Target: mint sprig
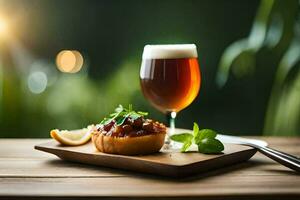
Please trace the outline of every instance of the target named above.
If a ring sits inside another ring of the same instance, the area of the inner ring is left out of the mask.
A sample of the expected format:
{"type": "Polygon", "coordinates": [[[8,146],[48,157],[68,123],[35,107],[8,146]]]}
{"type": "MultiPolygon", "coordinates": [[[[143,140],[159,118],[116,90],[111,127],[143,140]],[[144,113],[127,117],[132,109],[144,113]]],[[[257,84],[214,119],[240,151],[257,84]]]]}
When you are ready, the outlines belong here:
{"type": "Polygon", "coordinates": [[[178,142],[183,143],[183,145],[181,149],[181,152],[187,152],[191,145],[194,143],[198,146],[198,150],[200,153],[211,154],[219,153],[223,151],[224,149],[224,145],[217,138],[216,140],[217,133],[213,130],[209,129],[205,129],[199,130],[199,127],[197,123],[194,123],[193,130],[193,134],[189,133],[185,133],[177,134],[170,136],[171,140],[178,142]]]}
{"type": "Polygon", "coordinates": [[[125,108],[121,105],[118,106],[115,110],[115,112],[110,114],[109,117],[104,118],[100,123],[101,125],[105,125],[110,123],[111,121],[115,120],[118,126],[123,124],[128,117],[129,119],[129,117],[134,120],[144,116],[146,116],[149,114],[146,112],[138,111],[134,111],[133,108],[132,104],[129,104],[128,108],[125,108]]]}

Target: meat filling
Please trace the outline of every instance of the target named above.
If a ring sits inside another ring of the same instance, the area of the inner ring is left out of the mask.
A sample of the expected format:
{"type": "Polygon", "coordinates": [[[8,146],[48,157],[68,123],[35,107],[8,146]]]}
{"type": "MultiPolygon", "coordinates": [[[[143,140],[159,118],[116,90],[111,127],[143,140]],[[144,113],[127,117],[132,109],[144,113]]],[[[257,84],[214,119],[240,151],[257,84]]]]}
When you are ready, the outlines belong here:
{"type": "Polygon", "coordinates": [[[166,126],[163,124],[153,120],[149,119],[145,119],[142,117],[135,119],[131,119],[129,116],[122,125],[117,125],[116,121],[114,120],[109,123],[105,125],[97,125],[97,131],[107,136],[118,137],[134,137],[147,135],[160,133],[162,132],[166,132],[166,126]]]}

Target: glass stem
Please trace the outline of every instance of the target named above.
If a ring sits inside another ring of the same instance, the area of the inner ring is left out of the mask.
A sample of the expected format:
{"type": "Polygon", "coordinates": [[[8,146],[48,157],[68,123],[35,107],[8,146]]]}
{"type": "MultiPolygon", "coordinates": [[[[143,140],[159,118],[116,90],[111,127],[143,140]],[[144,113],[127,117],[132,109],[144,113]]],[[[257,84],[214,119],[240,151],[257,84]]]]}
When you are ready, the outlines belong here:
{"type": "Polygon", "coordinates": [[[166,114],[167,120],[169,124],[168,123],[169,127],[168,137],[169,135],[169,137],[166,138],[166,144],[170,144],[171,140],[170,142],[170,136],[173,135],[175,132],[175,120],[177,113],[173,111],[174,112],[169,112],[166,114]]]}
{"type": "Polygon", "coordinates": [[[168,124],[170,128],[171,129],[175,129],[175,124],[176,112],[168,112],[167,115],[167,119],[169,124],[168,124]]]}

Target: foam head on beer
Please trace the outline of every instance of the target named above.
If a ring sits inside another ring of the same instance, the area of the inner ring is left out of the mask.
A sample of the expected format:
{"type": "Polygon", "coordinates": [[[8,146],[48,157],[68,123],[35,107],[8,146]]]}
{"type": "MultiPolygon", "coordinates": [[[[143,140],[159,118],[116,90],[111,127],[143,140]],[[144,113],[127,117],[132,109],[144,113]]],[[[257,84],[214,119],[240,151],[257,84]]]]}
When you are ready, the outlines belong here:
{"type": "Polygon", "coordinates": [[[168,59],[187,58],[198,58],[196,46],[195,44],[169,44],[167,45],[146,45],[144,48],[143,55],[143,59],[168,59]]]}

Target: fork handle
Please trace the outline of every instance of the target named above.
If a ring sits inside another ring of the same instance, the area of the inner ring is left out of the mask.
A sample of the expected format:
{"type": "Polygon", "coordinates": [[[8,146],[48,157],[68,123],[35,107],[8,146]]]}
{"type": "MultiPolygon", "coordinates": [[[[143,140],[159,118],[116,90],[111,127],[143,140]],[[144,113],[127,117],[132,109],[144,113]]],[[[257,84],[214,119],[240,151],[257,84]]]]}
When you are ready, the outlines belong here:
{"type": "Polygon", "coordinates": [[[269,151],[270,151],[279,155],[287,158],[292,160],[297,163],[300,164],[300,158],[290,154],[277,150],[273,149],[274,148],[267,147],[269,151]]]}
{"type": "Polygon", "coordinates": [[[259,152],[260,152],[270,158],[285,166],[298,172],[300,172],[300,159],[296,157],[289,154],[278,151],[279,150],[272,149],[268,147],[260,147],[258,148],[259,152]]]}

